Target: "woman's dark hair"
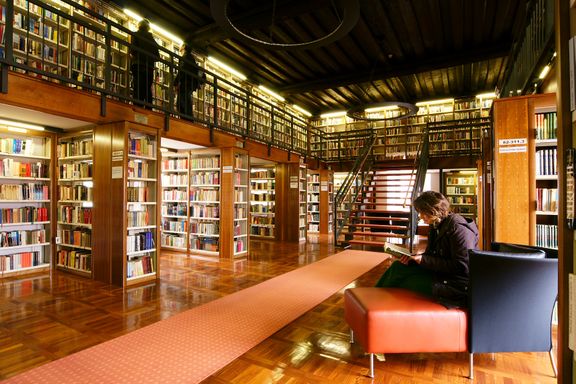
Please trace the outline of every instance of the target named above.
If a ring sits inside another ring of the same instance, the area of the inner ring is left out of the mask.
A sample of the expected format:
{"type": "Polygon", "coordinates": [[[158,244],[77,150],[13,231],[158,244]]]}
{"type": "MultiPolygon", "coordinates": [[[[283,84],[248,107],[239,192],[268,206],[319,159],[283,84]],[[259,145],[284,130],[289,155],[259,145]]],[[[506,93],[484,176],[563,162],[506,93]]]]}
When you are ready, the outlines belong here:
{"type": "Polygon", "coordinates": [[[413,202],[413,205],[417,212],[426,214],[432,218],[434,222],[438,223],[448,216],[450,212],[450,204],[443,194],[433,191],[425,191],[418,196],[413,202]]]}

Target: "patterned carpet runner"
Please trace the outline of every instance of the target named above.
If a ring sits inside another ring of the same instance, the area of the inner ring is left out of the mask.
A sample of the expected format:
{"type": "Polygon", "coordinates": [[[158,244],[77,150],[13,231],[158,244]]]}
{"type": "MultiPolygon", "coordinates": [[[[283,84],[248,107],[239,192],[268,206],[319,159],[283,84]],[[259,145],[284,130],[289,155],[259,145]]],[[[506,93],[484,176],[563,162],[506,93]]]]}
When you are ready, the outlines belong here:
{"type": "Polygon", "coordinates": [[[356,279],[390,257],[382,253],[347,250],[246,289],[194,308],[130,333],[36,368],[6,380],[3,384],[26,383],[120,384],[125,383],[151,384],[166,383],[198,383],[225,366],[356,279]]]}

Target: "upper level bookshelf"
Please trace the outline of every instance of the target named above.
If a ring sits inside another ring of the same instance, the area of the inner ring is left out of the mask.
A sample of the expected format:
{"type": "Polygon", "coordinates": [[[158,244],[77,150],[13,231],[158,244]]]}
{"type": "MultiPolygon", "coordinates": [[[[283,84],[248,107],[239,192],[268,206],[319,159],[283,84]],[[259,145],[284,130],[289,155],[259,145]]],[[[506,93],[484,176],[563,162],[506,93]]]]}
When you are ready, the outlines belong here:
{"type": "Polygon", "coordinates": [[[17,134],[1,129],[0,134],[0,178],[2,182],[0,186],[0,275],[3,277],[50,269],[51,263],[51,179],[52,137],[48,135],[22,134],[17,134]]]}
{"type": "Polygon", "coordinates": [[[93,158],[94,148],[93,131],[87,131],[64,135],[58,138],[57,152],[58,164],[58,202],[57,209],[58,215],[56,244],[57,248],[56,257],[56,268],[69,272],[73,272],[91,278],[93,260],[92,253],[92,228],[93,206],[93,158]]]}
{"type": "Polygon", "coordinates": [[[342,113],[338,115],[332,114],[325,118],[313,121],[313,125],[322,132],[311,137],[311,147],[320,157],[330,160],[355,159],[365,144],[365,137],[368,132],[375,131],[377,136],[373,151],[378,160],[390,160],[415,158],[425,133],[429,130],[431,156],[444,156],[456,153],[466,154],[480,151],[481,131],[490,125],[489,115],[494,95],[479,95],[475,98],[438,100],[429,102],[418,103],[419,110],[415,115],[402,118],[400,108],[386,107],[365,113],[374,120],[353,120],[342,113]],[[322,145],[315,144],[322,141],[322,145]]]}

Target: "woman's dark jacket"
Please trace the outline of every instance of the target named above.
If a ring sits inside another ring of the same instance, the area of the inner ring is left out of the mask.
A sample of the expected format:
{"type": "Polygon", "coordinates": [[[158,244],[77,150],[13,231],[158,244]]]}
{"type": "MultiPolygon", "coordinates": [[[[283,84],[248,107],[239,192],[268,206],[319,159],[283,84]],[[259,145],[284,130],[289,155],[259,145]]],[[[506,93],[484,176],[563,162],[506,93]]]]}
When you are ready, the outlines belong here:
{"type": "Polygon", "coordinates": [[[432,291],[435,298],[440,302],[448,307],[465,306],[469,277],[469,266],[468,249],[477,249],[479,236],[476,224],[471,220],[457,214],[451,214],[435,227],[431,227],[426,250],[419,265],[434,272],[432,291]]]}

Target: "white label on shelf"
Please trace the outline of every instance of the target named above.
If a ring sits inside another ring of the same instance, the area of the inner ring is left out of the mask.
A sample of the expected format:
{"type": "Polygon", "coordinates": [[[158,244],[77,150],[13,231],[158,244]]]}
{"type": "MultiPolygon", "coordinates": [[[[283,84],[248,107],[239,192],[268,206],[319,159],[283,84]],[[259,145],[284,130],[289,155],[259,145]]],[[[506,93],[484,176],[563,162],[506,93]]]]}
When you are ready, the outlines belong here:
{"type": "Polygon", "coordinates": [[[509,139],[500,139],[499,141],[499,145],[502,146],[506,145],[510,145],[527,144],[527,142],[528,142],[526,138],[511,138],[509,139]]]}
{"type": "Polygon", "coordinates": [[[233,167],[231,165],[227,165],[222,167],[223,173],[232,173],[233,171],[233,167]]]}
{"type": "Polygon", "coordinates": [[[112,161],[123,161],[123,150],[118,150],[120,151],[113,151],[112,154],[112,161]]]}
{"type": "Polygon", "coordinates": [[[114,166],[113,168],[112,166],[112,171],[111,175],[112,179],[121,179],[123,176],[123,170],[122,166],[114,166]]]}
{"type": "Polygon", "coordinates": [[[298,189],[298,182],[290,182],[290,188],[293,189],[298,189]]]}
{"type": "Polygon", "coordinates": [[[135,112],[134,117],[135,122],[143,124],[148,124],[148,119],[147,115],[145,115],[140,113],[136,113],[135,112]]]}
{"type": "Polygon", "coordinates": [[[527,146],[525,145],[521,146],[514,146],[500,147],[499,149],[499,153],[512,153],[527,152],[527,146]]]}

